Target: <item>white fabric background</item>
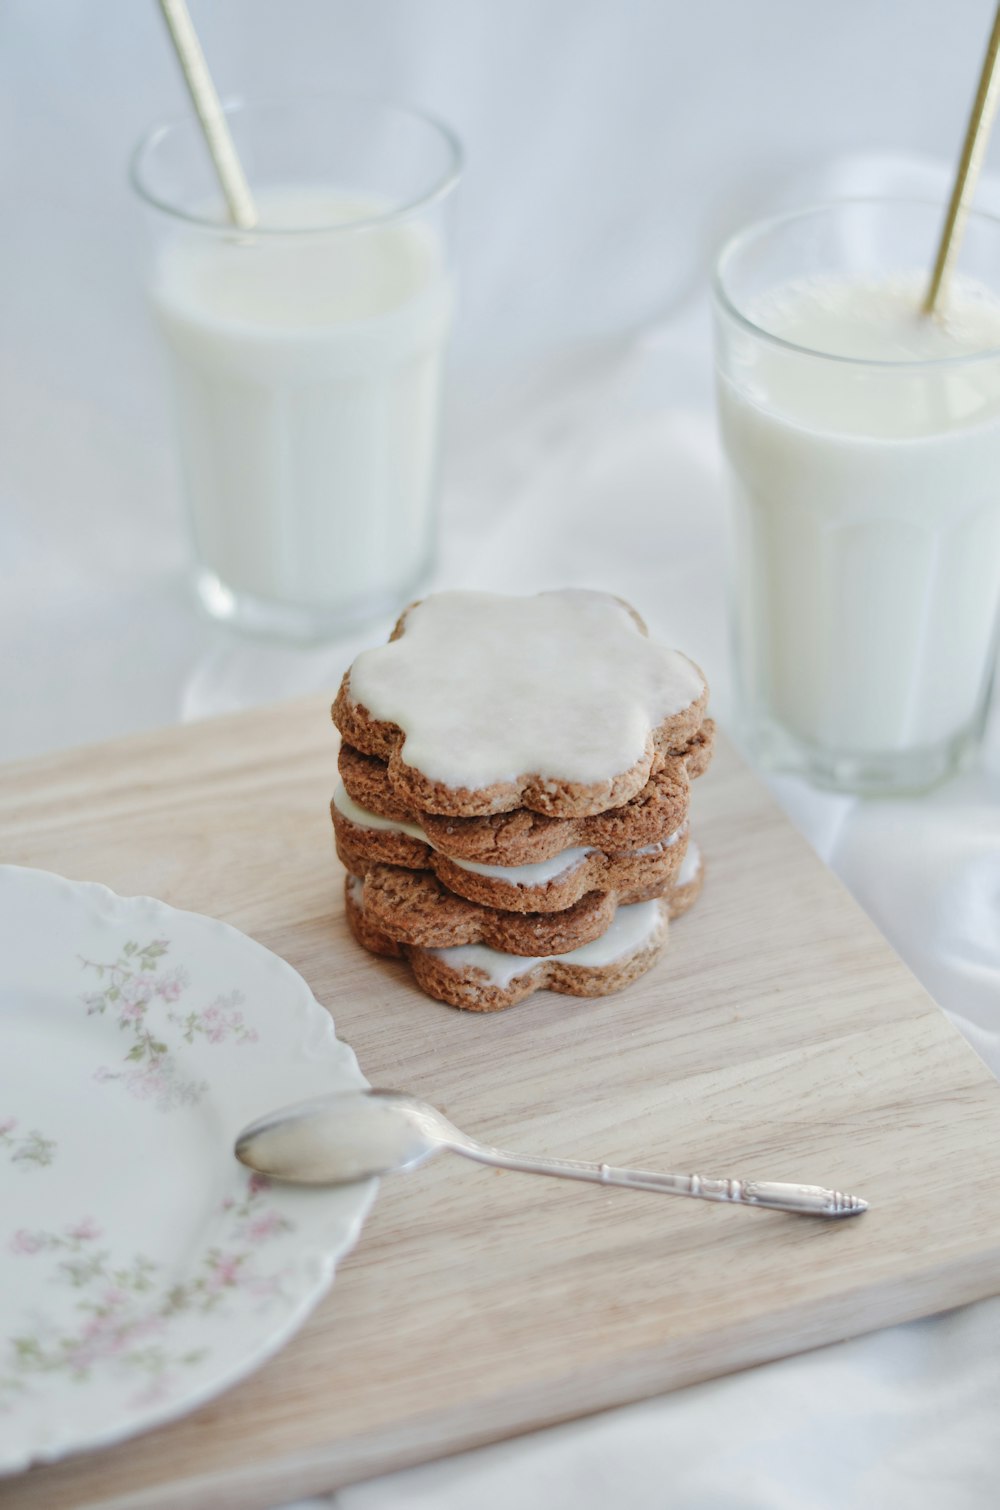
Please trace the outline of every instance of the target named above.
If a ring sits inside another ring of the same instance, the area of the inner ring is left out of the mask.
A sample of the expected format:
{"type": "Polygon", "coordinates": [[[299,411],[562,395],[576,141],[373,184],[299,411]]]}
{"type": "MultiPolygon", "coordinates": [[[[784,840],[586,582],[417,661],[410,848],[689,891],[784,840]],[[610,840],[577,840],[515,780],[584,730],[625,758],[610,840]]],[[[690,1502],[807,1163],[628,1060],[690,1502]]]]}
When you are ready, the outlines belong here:
{"type": "MultiPolygon", "coordinates": [[[[723,718],[729,695],[722,587],[725,526],[721,467],[712,417],[705,274],[712,250],[729,228],[766,209],[853,192],[943,193],[992,9],[989,0],[846,1],[835,9],[782,0],[692,5],[670,0],[259,0],[191,0],[222,90],[261,94],[340,87],[411,98],[451,120],[469,149],[462,208],[463,301],[444,493],[445,537],[437,583],[525,590],[564,582],[606,586],[635,600],[657,633],[680,643],[705,665],[723,718]]],[[[0,757],[12,757],[336,684],[344,662],[385,627],[308,652],[245,642],[199,619],[185,590],[183,525],[152,340],[140,299],[138,217],[123,180],[126,151],[148,120],[184,106],[152,0],[6,0],[0,18],[0,670],[0,757]]],[[[636,1506],[734,1510],[844,1506],[993,1507],[1000,1464],[1000,1300],[339,1493],[339,1510],[636,1506]]],[[[923,802],[860,804],[775,781],[780,801],[998,1073],[1000,1069],[1000,742],[995,731],[980,769],[923,802]]],[[[1000,186],[988,182],[982,199],[1000,211],[1000,186]]]]}

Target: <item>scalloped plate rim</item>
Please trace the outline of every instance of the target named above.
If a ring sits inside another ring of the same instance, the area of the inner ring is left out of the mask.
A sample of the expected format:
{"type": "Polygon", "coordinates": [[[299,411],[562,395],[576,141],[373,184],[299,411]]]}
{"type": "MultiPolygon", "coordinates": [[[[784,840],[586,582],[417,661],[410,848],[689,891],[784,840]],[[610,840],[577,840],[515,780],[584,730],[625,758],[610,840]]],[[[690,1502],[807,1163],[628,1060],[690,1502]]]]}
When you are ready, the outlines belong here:
{"type": "MultiPolygon", "coordinates": [[[[317,1221],[317,1233],[297,1247],[301,1288],[279,1321],[238,1360],[213,1371],[169,1401],[130,1418],[83,1434],[71,1427],[42,1444],[29,1438],[21,1447],[4,1447],[0,1440],[0,1481],[36,1465],[49,1464],[75,1453],[111,1447],[189,1414],[247,1377],[277,1353],[293,1337],[332,1286],[337,1264],[355,1246],[378,1193],[377,1179],[357,1188],[356,1207],[336,1240],[319,1232],[330,1223],[317,1221]]],[[[303,976],[286,960],[229,922],[177,906],[145,894],[123,895],[101,882],[74,880],[41,868],[0,863],[0,885],[12,877],[28,877],[80,896],[102,916],[123,923],[130,909],[140,906],[223,939],[226,945],[265,959],[283,978],[299,1009],[291,1021],[299,1031],[310,1025],[319,1028],[323,1055],[354,1084],[368,1085],[352,1048],[337,1036],[333,1014],[320,1004],[303,976]]],[[[0,1000],[0,1040],[3,1032],[3,1014],[0,1000]]],[[[0,994],[5,986],[0,966],[0,994]]],[[[272,1104],[282,1104],[282,1092],[272,1104]]]]}

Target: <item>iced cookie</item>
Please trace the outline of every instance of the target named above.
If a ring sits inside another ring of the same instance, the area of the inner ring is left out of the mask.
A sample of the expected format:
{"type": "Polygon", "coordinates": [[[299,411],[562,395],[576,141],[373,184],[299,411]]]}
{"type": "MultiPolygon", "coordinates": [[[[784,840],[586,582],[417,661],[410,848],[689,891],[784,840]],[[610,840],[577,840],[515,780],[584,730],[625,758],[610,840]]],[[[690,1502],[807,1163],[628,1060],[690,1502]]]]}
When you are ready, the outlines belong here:
{"type": "Polygon", "coordinates": [[[471,902],[447,889],[430,870],[409,870],[389,865],[375,865],[364,876],[363,906],[366,915],[375,927],[397,942],[429,947],[448,947],[461,944],[484,944],[495,950],[530,956],[546,956],[565,952],[601,936],[614,918],[617,900],[615,894],[590,891],[564,910],[552,912],[512,912],[471,902]]]}
{"type": "Polygon", "coordinates": [[[534,912],[511,911],[470,901],[449,890],[430,870],[411,870],[379,863],[364,874],[363,908],[372,925],[397,942],[429,947],[448,947],[461,944],[484,944],[493,949],[520,955],[546,956],[566,952],[600,937],[612,922],[618,907],[668,892],[671,883],[648,884],[612,892],[589,891],[572,905],[559,911],[534,912]]]}
{"type": "Polygon", "coordinates": [[[519,865],[546,861],[576,846],[612,852],[635,850],[658,841],[684,824],[690,798],[690,780],[702,774],[710,762],[714,741],[715,723],[707,718],[683,755],[668,758],[631,801],[605,812],[578,818],[547,817],[524,808],[486,817],[455,817],[410,810],[389,783],[387,762],[343,744],[338,758],[344,789],[357,807],[374,816],[412,824],[440,852],[462,860],[501,865],[519,865]]]}
{"type": "Polygon", "coordinates": [[[632,903],[651,900],[662,897],[667,906],[670,920],[675,920],[688,912],[697,900],[702,890],[704,878],[704,862],[699,848],[693,840],[689,840],[687,853],[676,876],[664,891],[657,886],[636,889],[620,900],[632,903]]]}
{"type": "Polygon", "coordinates": [[[694,904],[701,892],[704,880],[704,864],[700,849],[693,839],[688,842],[686,853],[667,895],[670,919],[675,919],[687,912],[694,904]]]}
{"type": "Polygon", "coordinates": [[[574,846],[545,860],[518,865],[502,865],[459,859],[439,853],[422,826],[404,821],[384,818],[360,808],[340,785],[330,803],[338,856],[351,873],[362,876],[376,863],[432,872],[453,892],[474,903],[515,912],[556,912],[572,906],[589,891],[628,891],[668,886],[682,864],[687,844],[687,824],[637,850],[609,853],[587,846],[574,846]]]}
{"type": "Polygon", "coordinates": [[[451,1005],[473,1011],[490,1012],[510,1007],[540,989],[584,997],[598,997],[623,989],[653,965],[666,943],[668,920],[666,902],[656,900],[619,908],[611,925],[598,939],[568,952],[543,958],[518,956],[476,944],[442,948],[428,948],[396,943],[379,930],[366,915],[361,880],[348,876],[345,889],[347,921],[359,943],[374,953],[407,960],[418,984],[428,994],[451,1005]]]}
{"type": "Polygon", "coordinates": [[[690,780],[695,780],[704,775],[710,765],[714,749],[715,724],[713,719],[706,717],[681,756],[684,762],[690,780]]]}
{"type": "Polygon", "coordinates": [[[680,652],[655,645],[635,612],[610,594],[568,589],[524,598],[477,592],[444,592],[406,609],[388,644],[362,653],[344,677],[332,714],[345,741],[364,753],[386,760],[389,785],[406,810],[468,817],[507,812],[522,807],[553,817],[580,817],[618,807],[635,797],[669,756],[682,754],[698,736],[703,722],[708,689],[698,668],[680,652]]]}

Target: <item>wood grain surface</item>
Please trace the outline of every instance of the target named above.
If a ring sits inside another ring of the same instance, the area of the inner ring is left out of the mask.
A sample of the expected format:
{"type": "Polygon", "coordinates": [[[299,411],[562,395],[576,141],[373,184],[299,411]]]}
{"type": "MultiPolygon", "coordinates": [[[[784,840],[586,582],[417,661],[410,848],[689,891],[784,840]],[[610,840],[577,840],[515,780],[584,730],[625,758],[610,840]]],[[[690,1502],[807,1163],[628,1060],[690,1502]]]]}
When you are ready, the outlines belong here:
{"type": "Polygon", "coordinates": [[[674,927],[665,959],[623,995],[591,1002],[544,994],[495,1017],[459,1013],[419,996],[403,966],[369,958],[347,937],[327,807],[335,776],[335,740],[325,701],[313,699],[38,760],[0,773],[0,858],[162,899],[230,921],[290,960],[330,1010],[371,1081],[424,1094],[470,1131],[513,1148],[638,1165],[831,1184],[866,1196],[873,1208],[863,1219],[832,1224],[482,1170],[452,1158],[385,1182],[372,1218],[329,1295],[294,1341],[250,1379],[182,1421],[116,1447],[0,1483],[2,1509],[250,1510],[643,1397],[1000,1291],[1000,1088],[831,874],[817,860],[726,743],[696,793],[693,825],[710,870],[701,903],[674,927]]]}

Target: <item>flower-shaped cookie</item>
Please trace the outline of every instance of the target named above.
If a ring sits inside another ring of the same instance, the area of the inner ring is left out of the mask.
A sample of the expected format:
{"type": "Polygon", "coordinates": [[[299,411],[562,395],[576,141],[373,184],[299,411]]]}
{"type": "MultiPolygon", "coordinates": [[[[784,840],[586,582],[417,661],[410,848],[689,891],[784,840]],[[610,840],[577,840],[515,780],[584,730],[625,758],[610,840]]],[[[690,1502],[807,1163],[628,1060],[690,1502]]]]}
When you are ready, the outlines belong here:
{"type": "Polygon", "coordinates": [[[665,897],[619,908],[611,924],[599,938],[565,953],[542,957],[517,956],[480,945],[428,948],[392,940],[371,919],[364,904],[364,882],[349,875],[345,883],[345,907],[348,924],[358,943],[374,954],[407,960],[418,985],[427,994],[453,1006],[477,1012],[491,1012],[507,1008],[544,989],[579,997],[600,997],[623,989],[655,963],[666,944],[670,903],[665,897]]]}
{"type": "Polygon", "coordinates": [[[680,652],[655,645],[635,612],[617,598],[598,592],[568,590],[521,598],[474,592],[444,592],[406,609],[388,644],[362,653],[345,676],[332,715],[345,740],[363,752],[387,760],[391,787],[411,810],[467,816],[506,812],[521,807],[552,816],[584,816],[619,806],[634,797],[666,757],[684,751],[699,732],[708,692],[700,670],[680,652]]]}

